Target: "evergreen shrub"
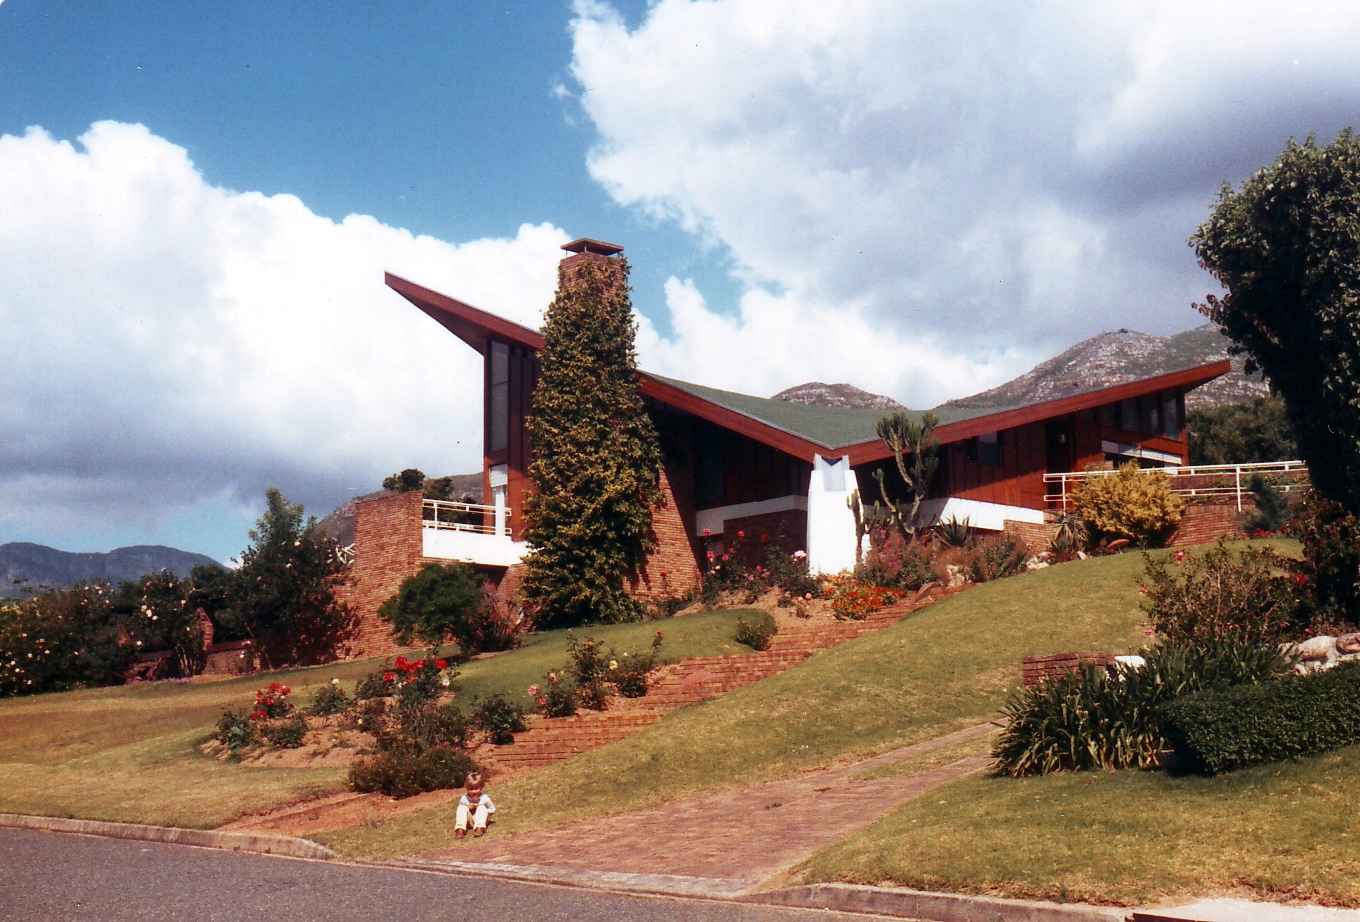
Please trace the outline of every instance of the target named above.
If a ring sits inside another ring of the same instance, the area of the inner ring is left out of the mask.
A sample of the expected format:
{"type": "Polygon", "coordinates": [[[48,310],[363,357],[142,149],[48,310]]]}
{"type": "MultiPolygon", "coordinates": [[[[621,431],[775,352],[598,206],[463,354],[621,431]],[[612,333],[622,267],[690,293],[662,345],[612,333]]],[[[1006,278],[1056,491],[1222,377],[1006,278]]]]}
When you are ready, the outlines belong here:
{"type": "Polygon", "coordinates": [[[1170,536],[1180,521],[1184,500],[1172,492],[1170,477],[1159,471],[1142,471],[1131,461],[1121,466],[1114,474],[1087,477],[1073,491],[1071,497],[1077,511],[1092,531],[1106,539],[1126,539],[1140,546],[1159,546],[1170,536]]]}
{"type": "Polygon", "coordinates": [[[374,756],[356,761],[350,768],[348,779],[352,789],[362,792],[376,792],[400,799],[430,791],[461,787],[469,773],[478,770],[478,766],[468,754],[452,746],[439,746],[423,751],[401,748],[384,751],[374,756]]]}
{"type": "Polygon", "coordinates": [[[745,617],[739,617],[734,638],[736,642],[747,646],[756,651],[763,651],[769,648],[778,629],[777,625],[771,617],[762,613],[757,617],[753,618],[751,622],[746,621],[745,617]]]}
{"type": "Polygon", "coordinates": [[[479,701],[471,717],[472,727],[483,732],[493,745],[504,745],[514,743],[514,733],[524,732],[525,728],[524,709],[498,694],[479,701]]]}
{"type": "Polygon", "coordinates": [[[1198,690],[1269,681],[1287,672],[1292,664],[1276,647],[1239,639],[1224,642],[1196,643],[1169,641],[1144,651],[1145,664],[1140,667],[1118,666],[1113,673],[1092,664],[1012,694],[1003,710],[1007,723],[993,749],[997,772],[1016,777],[1054,772],[1151,766],[1159,751],[1168,747],[1160,705],[1198,690]]]}
{"type": "Polygon", "coordinates": [[[1183,767],[1213,775],[1253,765],[1306,757],[1360,742],[1360,662],[1344,662],[1335,667],[1262,685],[1224,688],[1191,695],[1165,705],[1160,713],[1170,743],[1183,767]]]}

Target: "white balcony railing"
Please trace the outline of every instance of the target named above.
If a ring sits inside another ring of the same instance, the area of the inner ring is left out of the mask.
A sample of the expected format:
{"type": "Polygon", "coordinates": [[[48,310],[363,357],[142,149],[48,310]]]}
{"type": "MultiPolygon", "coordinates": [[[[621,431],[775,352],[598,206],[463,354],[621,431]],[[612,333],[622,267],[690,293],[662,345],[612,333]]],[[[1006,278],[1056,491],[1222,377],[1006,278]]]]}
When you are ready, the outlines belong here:
{"type": "MultiPolygon", "coordinates": [[[[1306,465],[1301,460],[1244,464],[1178,466],[1146,469],[1148,473],[1161,472],[1172,478],[1172,491],[1193,501],[1227,498],[1235,502],[1238,511],[1242,511],[1253,477],[1258,475],[1287,492],[1306,484],[1308,475],[1306,465]]],[[[1050,507],[1062,510],[1069,508],[1071,490],[1086,479],[1114,475],[1117,470],[1092,470],[1080,472],[1049,473],[1044,475],[1045,484],[1057,484],[1056,489],[1048,487],[1044,498],[1050,507]]]]}
{"type": "Polygon", "coordinates": [[[499,566],[509,566],[519,562],[527,551],[526,543],[512,539],[510,528],[510,509],[503,505],[488,505],[428,499],[423,501],[422,522],[422,555],[429,558],[499,566]]]}
{"type": "Polygon", "coordinates": [[[489,535],[508,535],[510,510],[505,507],[452,501],[425,499],[423,503],[422,524],[424,528],[459,531],[489,535]]]}

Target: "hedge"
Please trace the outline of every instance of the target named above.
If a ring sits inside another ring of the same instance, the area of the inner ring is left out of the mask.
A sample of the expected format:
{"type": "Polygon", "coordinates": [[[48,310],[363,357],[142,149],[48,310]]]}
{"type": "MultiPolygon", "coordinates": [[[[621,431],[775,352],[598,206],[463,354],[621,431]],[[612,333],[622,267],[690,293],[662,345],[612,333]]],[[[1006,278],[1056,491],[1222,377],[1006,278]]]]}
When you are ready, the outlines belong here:
{"type": "Polygon", "coordinates": [[[1360,741],[1360,662],[1345,662],[1333,668],[1258,685],[1234,687],[1192,694],[1163,705],[1159,712],[1167,739],[1182,764],[1188,770],[1217,774],[1252,765],[1293,759],[1337,749],[1360,741]]]}

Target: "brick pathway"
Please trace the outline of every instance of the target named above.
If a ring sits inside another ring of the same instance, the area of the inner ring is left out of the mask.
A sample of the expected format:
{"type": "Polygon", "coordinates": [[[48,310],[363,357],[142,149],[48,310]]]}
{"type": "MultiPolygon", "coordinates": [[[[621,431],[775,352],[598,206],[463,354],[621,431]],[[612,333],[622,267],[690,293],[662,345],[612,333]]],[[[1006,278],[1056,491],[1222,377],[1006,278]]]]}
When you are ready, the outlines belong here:
{"type": "Polygon", "coordinates": [[[989,757],[973,755],[949,765],[914,774],[905,773],[869,779],[861,777],[867,770],[888,766],[941,747],[986,736],[996,730],[992,724],[984,724],[849,765],[613,817],[592,824],[499,837],[494,833],[468,850],[465,843],[425,857],[425,864],[504,870],[509,866],[525,869],[562,869],[708,880],[713,892],[738,893],[780,877],[787,869],[823,847],[871,824],[897,805],[987,766],[989,757]]]}

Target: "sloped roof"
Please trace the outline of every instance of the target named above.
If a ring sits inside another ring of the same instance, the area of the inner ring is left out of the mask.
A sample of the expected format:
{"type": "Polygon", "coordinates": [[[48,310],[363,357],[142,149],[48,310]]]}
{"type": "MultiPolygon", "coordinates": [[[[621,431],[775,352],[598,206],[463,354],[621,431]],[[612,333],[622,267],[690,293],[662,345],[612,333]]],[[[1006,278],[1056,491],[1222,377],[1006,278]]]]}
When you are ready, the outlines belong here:
{"type": "MultiPolygon", "coordinates": [[[[809,405],[731,392],[639,371],[643,394],[811,462],[815,454],[834,457],[848,455],[854,465],[890,457],[890,452],[875,432],[877,422],[887,414],[884,410],[809,405]]],[[[1192,389],[1229,371],[1230,363],[1225,360],[1113,386],[1099,387],[1040,403],[1006,407],[970,407],[946,404],[932,410],[940,420],[934,435],[943,444],[1071,413],[1136,396],[1177,388],[1192,389]]],[[[386,284],[483,355],[489,340],[498,339],[538,351],[543,345],[543,334],[387,273],[386,284]]],[[[903,411],[919,419],[924,411],[903,411]]]]}

